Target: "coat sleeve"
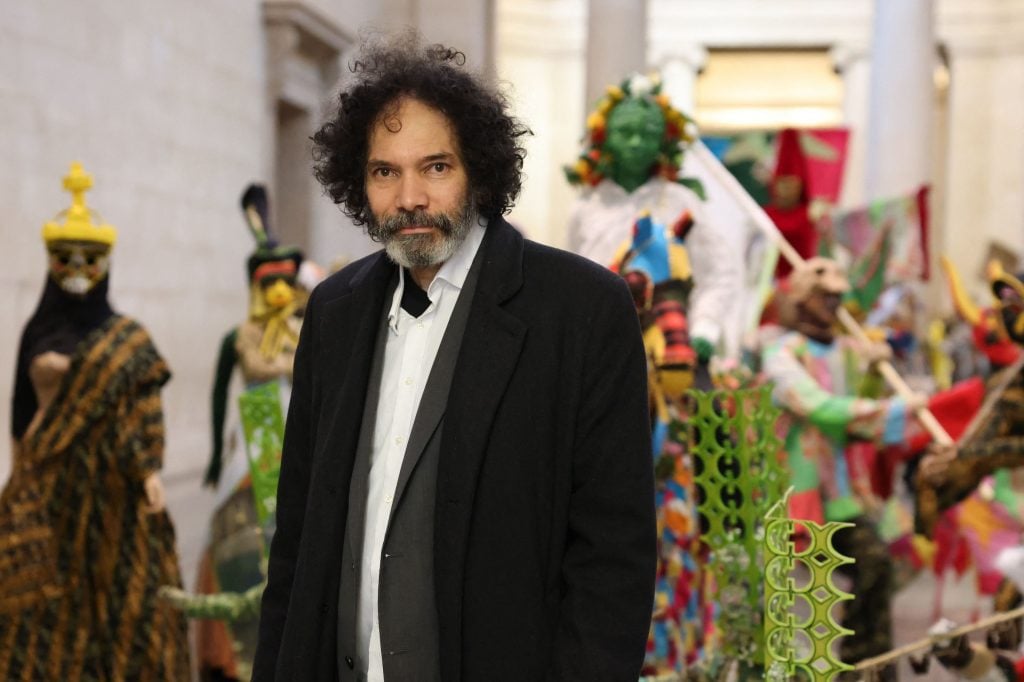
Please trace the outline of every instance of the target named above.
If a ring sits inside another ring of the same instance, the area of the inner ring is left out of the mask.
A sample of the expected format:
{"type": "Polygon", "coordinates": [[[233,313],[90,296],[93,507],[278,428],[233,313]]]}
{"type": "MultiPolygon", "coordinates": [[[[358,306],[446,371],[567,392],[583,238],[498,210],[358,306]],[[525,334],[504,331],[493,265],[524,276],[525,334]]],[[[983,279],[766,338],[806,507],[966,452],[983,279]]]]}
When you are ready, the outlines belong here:
{"type": "Polygon", "coordinates": [[[318,332],[317,295],[315,290],[310,299],[296,352],[292,388],[285,430],[276,512],[276,528],[269,555],[268,582],[261,603],[258,643],[253,666],[252,682],[274,681],[281,641],[284,632],[298,553],[301,542],[314,443],[313,395],[314,391],[313,380],[318,332]]]}
{"type": "Polygon", "coordinates": [[[562,592],[556,637],[548,679],[563,682],[570,680],[636,682],[642,666],[652,612],[656,563],[656,537],[653,472],[647,393],[646,361],[636,312],[624,284],[618,283],[604,296],[597,297],[591,318],[583,320],[591,330],[584,353],[581,402],[577,417],[573,456],[566,545],[562,567],[562,592]]]}

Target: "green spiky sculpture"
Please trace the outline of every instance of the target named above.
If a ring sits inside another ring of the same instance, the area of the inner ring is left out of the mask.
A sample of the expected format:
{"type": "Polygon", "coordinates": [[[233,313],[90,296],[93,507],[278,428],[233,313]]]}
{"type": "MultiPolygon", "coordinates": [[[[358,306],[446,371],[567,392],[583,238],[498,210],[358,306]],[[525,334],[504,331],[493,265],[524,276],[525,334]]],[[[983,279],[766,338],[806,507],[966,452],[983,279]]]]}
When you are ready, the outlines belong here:
{"type": "Polygon", "coordinates": [[[806,521],[795,522],[782,515],[788,501],[784,499],[769,513],[764,541],[766,562],[764,576],[765,604],[765,649],[768,661],[766,680],[773,682],[785,682],[797,675],[802,679],[824,682],[832,680],[841,672],[854,669],[833,655],[834,644],[837,638],[854,633],[838,625],[832,609],[840,602],[854,599],[851,595],[837,588],[833,581],[833,573],[838,567],[853,563],[851,559],[837,552],[831,543],[834,533],[853,524],[832,522],[821,525],[806,521]],[[808,538],[808,545],[799,550],[793,539],[799,523],[808,538]],[[795,573],[798,561],[807,570],[795,573]]]}

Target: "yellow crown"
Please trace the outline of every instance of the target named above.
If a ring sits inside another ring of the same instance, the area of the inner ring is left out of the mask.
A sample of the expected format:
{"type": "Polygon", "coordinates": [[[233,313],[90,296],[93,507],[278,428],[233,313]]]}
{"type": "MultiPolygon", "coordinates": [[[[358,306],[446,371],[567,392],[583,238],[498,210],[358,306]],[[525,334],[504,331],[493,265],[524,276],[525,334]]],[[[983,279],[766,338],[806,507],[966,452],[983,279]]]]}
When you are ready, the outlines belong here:
{"type": "Polygon", "coordinates": [[[100,220],[99,216],[86,206],[84,194],[93,186],[92,176],[84,171],[80,162],[72,162],[69,173],[63,179],[63,187],[72,194],[72,205],[57,215],[54,220],[44,224],[42,232],[43,238],[47,245],[57,241],[81,241],[98,243],[111,246],[116,242],[117,233],[115,227],[105,224],[96,224],[93,219],[100,220]],[[58,222],[63,218],[63,222],[58,222]]]}

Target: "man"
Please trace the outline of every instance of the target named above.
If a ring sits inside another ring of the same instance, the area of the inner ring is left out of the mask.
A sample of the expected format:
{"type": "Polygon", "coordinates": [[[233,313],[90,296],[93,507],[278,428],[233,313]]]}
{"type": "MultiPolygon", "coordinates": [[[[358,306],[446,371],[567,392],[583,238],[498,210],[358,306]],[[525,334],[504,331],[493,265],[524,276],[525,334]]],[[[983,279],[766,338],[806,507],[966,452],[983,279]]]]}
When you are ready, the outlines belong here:
{"type": "Polygon", "coordinates": [[[314,136],[318,179],[345,211],[385,249],[350,265],[317,287],[310,299],[296,357],[278,498],[276,535],[272,545],[253,680],[492,681],[637,679],[651,616],[655,562],[655,529],[644,351],[630,294],[617,276],[581,258],[526,241],[501,218],[519,192],[525,129],[507,114],[504,100],[458,68],[464,55],[438,46],[422,49],[408,38],[401,47],[365,48],[355,67],[356,82],[342,94],[336,115],[314,136]]]}

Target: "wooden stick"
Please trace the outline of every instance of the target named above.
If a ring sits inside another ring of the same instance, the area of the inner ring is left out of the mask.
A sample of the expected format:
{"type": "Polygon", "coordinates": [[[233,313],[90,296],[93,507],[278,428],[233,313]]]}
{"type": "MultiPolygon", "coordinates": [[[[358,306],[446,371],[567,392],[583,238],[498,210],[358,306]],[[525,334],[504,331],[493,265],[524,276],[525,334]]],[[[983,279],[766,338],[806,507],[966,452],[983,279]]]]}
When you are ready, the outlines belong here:
{"type": "Polygon", "coordinates": [[[1024,606],[1010,611],[994,614],[973,624],[962,626],[946,633],[938,633],[903,646],[881,655],[860,661],[855,667],[856,671],[869,670],[897,660],[902,657],[929,648],[936,642],[951,639],[987,629],[998,624],[1016,619],[1024,616],[1024,606]]]}
{"type": "MultiPolygon", "coordinates": [[[[777,227],[761,206],[756,203],[733,176],[699,139],[690,146],[688,151],[700,159],[703,165],[743,208],[761,231],[774,242],[783,257],[795,268],[803,265],[805,261],[781,234],[777,227]]],[[[953,440],[929,410],[923,405],[914,412],[918,419],[935,441],[944,445],[953,445],[953,440]]],[[[909,399],[914,395],[911,389],[888,361],[882,361],[876,365],[885,380],[901,398],[909,399]]],[[[863,329],[846,309],[841,307],[838,313],[840,321],[847,330],[862,343],[870,343],[863,329]]]]}
{"type": "Polygon", "coordinates": [[[989,389],[981,407],[961,436],[959,442],[961,447],[968,445],[974,439],[981,427],[988,418],[1012,381],[1021,371],[1024,366],[1024,353],[1011,365],[1003,369],[996,376],[996,381],[989,389]]]}

